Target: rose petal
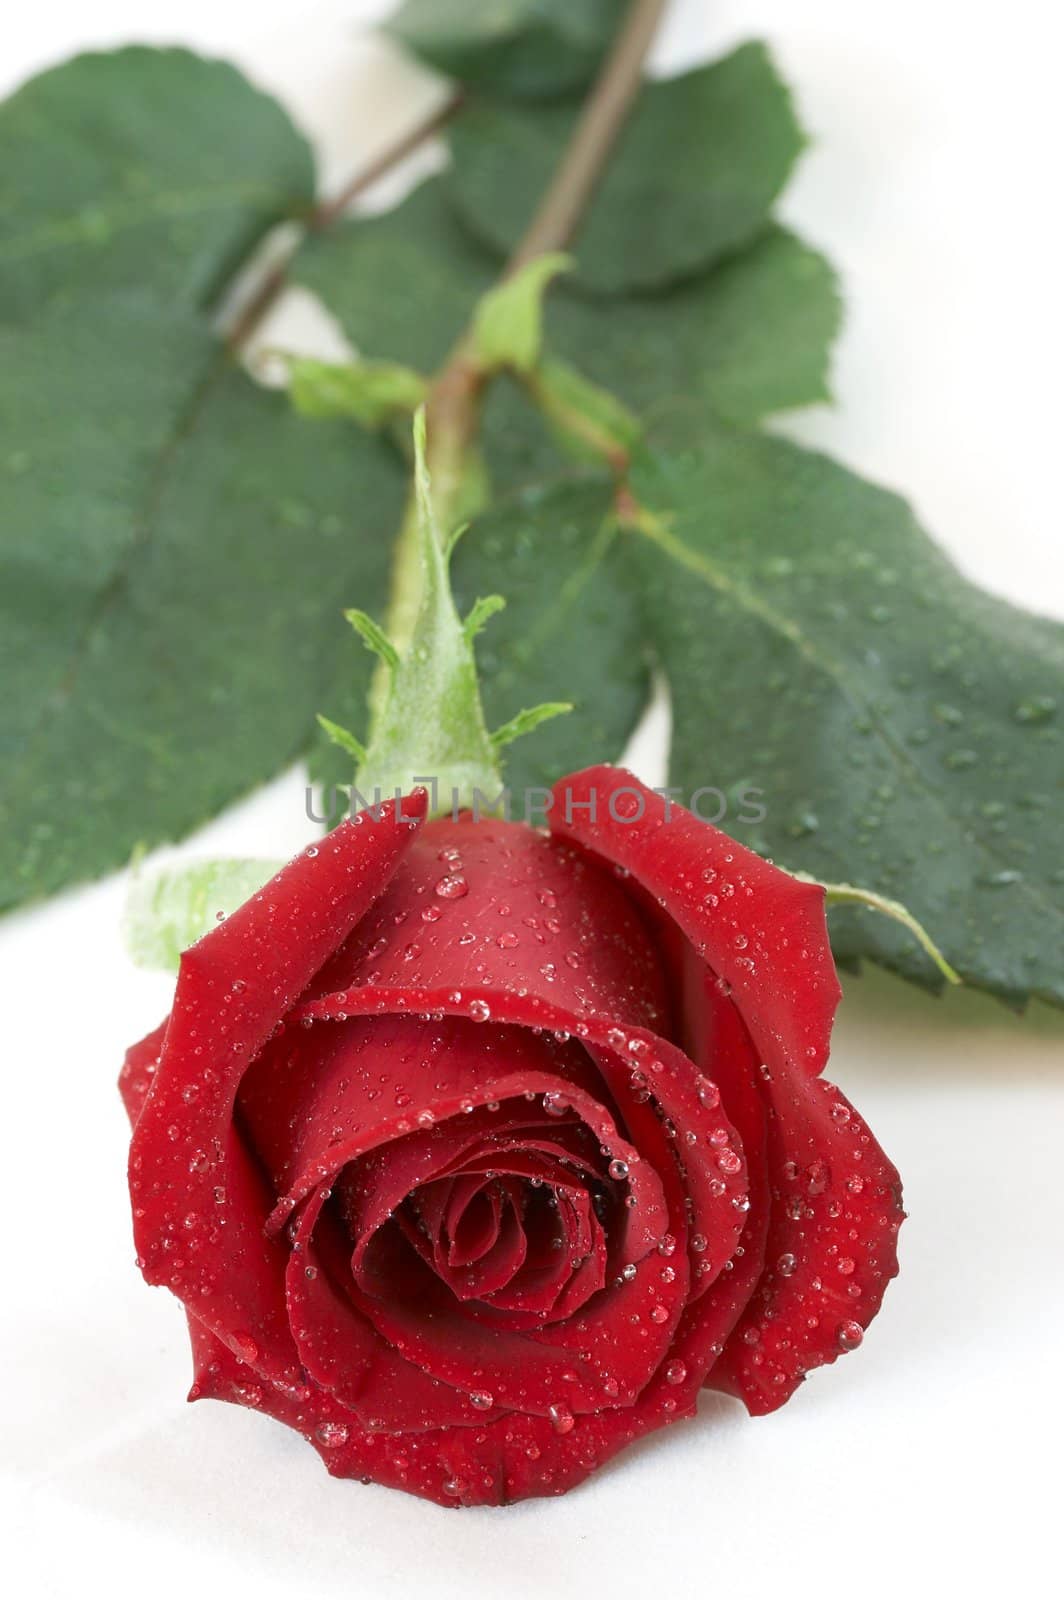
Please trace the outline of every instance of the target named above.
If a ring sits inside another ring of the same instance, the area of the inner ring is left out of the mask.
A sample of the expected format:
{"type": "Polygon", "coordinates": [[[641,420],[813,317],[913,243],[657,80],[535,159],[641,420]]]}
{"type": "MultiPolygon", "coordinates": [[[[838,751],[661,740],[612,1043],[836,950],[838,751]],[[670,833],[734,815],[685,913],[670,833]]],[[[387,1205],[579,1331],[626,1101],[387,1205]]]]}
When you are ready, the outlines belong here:
{"type": "Polygon", "coordinates": [[[167,1025],[166,1020],[143,1039],[127,1050],[119,1078],[119,1090],[131,1126],[135,1127],[158,1066],[167,1025]]]}
{"type": "Polygon", "coordinates": [[[811,1075],[821,1071],[827,1059],[833,1016],[841,995],[826,930],[823,887],[796,880],[718,830],[648,789],[625,770],[601,765],[575,774],[556,786],[549,824],[556,837],[577,843],[600,861],[629,872],[652,900],[663,907],[711,969],[728,983],[762,1060],[773,1065],[789,1060],[811,1075]]]}
{"type": "Polygon", "coordinates": [[[353,1416],[348,1418],[350,1426],[364,1425],[374,1431],[415,1431],[468,1420],[471,1414],[468,1392],[442,1383],[404,1359],[391,1343],[381,1338],[370,1322],[354,1307],[345,1291],[347,1272],[345,1246],[339,1229],[321,1214],[329,1193],[324,1187],[309,1199],[299,1216],[286,1273],[286,1293],[291,1329],[305,1370],[317,1385],[335,1397],[353,1416]]]}
{"type": "Polygon", "coordinates": [[[904,1216],[898,1173],[843,1095],[826,1080],[812,1080],[788,1065],[775,1071],[764,1089],[768,1105],[769,1168],[772,1175],[772,1205],[766,1248],[767,1267],[712,1376],[713,1385],[740,1395],[753,1415],[773,1411],[788,1398],[809,1370],[832,1362],[857,1345],[879,1309],[888,1282],[897,1272],[897,1234],[904,1216]]]}
{"type": "Polygon", "coordinates": [[[575,1017],[587,1015],[662,1031],[666,1012],[665,979],[643,919],[619,884],[575,850],[537,834],[523,824],[467,820],[429,822],[384,897],[318,977],[309,999],[368,983],[381,987],[410,986],[422,989],[484,987],[489,972],[492,985],[514,991],[533,987],[575,1017]],[[457,898],[441,898],[438,889],[458,877],[466,890],[457,898]]]}
{"type": "Polygon", "coordinates": [[[285,1251],[262,1233],[272,1199],[232,1124],[236,1088],[246,1066],[328,956],[378,896],[412,838],[426,805],[423,793],[405,802],[410,825],[397,822],[395,805],[383,808],[380,822],[354,818],[282,870],[265,888],[182,956],[176,992],[159,1063],[133,1135],[129,1160],[136,1243],[147,1281],[169,1285],[197,1317],[261,1370],[289,1377],[294,1354],[283,1298],[285,1251]]]}

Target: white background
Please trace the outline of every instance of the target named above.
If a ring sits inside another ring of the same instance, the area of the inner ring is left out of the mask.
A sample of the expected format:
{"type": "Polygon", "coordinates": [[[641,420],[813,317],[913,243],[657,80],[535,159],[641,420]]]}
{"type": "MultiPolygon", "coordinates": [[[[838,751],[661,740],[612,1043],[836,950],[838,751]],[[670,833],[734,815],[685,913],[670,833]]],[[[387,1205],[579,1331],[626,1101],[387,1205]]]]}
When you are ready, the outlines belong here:
{"type": "MultiPolygon", "coordinates": [[[[276,1423],[226,1406],[182,1404],[190,1367],[180,1309],[134,1271],[124,1179],[126,1128],[113,1083],[123,1049],[165,1013],[169,983],[129,968],[117,932],[124,884],[116,878],[6,920],[0,930],[4,1007],[5,1318],[0,1430],[18,1595],[185,1596],[198,1589],[238,1597],[638,1595],[803,1596],[1047,1592],[1059,1564],[1064,1202],[1064,1021],[1044,1010],[1020,1019],[971,994],[934,1002],[878,975],[848,985],[831,1068],[902,1169],[911,1217],[902,1234],[902,1272],[860,1353],[813,1377],[779,1415],[751,1422],[736,1403],[709,1398],[699,1419],[642,1444],[564,1500],[454,1513],[374,1487],[330,1481],[310,1448],[276,1423]]],[[[1058,234],[1062,124],[1057,8],[1032,0],[991,9],[945,0],[855,6],[851,0],[676,0],[657,60],[678,68],[758,33],[772,42],[815,139],[783,206],[788,219],[829,252],[844,273],[849,313],[834,372],[838,406],[786,420],[787,430],[907,493],[964,570],[1015,601],[1062,615],[1060,384],[1064,371],[1058,234]]],[[[329,182],[344,177],[439,94],[439,86],[358,34],[357,21],[386,11],[387,3],[95,3],[12,7],[5,18],[0,90],[80,47],[151,38],[229,55],[285,102],[318,143],[329,182]]],[[[184,853],[286,854],[306,840],[301,775],[294,772],[190,841],[184,853]]],[[[637,752],[644,776],[658,778],[654,729],[637,752]]]]}

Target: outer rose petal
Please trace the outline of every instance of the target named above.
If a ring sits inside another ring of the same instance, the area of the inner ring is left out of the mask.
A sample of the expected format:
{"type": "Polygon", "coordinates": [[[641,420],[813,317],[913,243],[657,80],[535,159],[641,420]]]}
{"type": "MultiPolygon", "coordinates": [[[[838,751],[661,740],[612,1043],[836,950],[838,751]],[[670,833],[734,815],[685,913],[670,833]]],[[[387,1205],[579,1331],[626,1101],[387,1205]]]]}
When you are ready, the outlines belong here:
{"type": "Polygon", "coordinates": [[[167,1025],[166,1021],[127,1050],[119,1080],[119,1091],[131,1126],[135,1127],[157,1069],[167,1025]]]}
{"type": "Polygon", "coordinates": [[[687,1050],[724,1091],[724,1103],[738,1122],[751,1164],[751,1225],[735,1287],[753,1295],[708,1381],[740,1396],[754,1414],[773,1410],[786,1400],[808,1371],[855,1347],[880,1305],[886,1284],[897,1272],[896,1237],[903,1216],[897,1172],[836,1089],[812,1077],[826,1062],[833,1014],[840,994],[824,920],[822,888],[798,882],[679,807],[670,806],[624,771],[603,766],[572,776],[556,788],[552,828],[629,873],[659,911],[667,941],[669,920],[689,941],[689,954],[672,956],[686,976],[682,1027],[687,1050]],[[765,1108],[767,1143],[747,1108],[752,1081],[765,1108]],[[762,1147],[767,1161],[768,1193],[760,1173],[762,1147]],[[753,1040],[756,1056],[744,1046],[743,1033],[753,1040]],[[764,1270],[754,1278],[763,1247],[764,1270]]]}
{"type": "Polygon", "coordinates": [[[182,956],[175,997],[156,1070],[132,1139],[129,1170],[135,1237],[146,1280],[168,1285],[196,1316],[259,1370],[292,1383],[297,1365],[282,1293],[287,1252],[262,1229],[273,1200],[232,1122],[238,1082],[249,1063],[319,969],[381,893],[424,815],[427,797],[421,790],[404,802],[403,823],[390,803],[376,823],[365,816],[348,822],[282,870],[267,886],[182,956]]]}
{"type": "Polygon", "coordinates": [[[899,1175],[843,1095],[826,1080],[811,1081],[783,1070],[765,1085],[769,1108],[769,1164],[772,1175],[772,1205],[766,1249],[767,1268],[712,1376],[713,1386],[740,1395],[753,1415],[773,1411],[789,1397],[809,1370],[828,1364],[856,1346],[879,1309],[889,1280],[897,1274],[897,1235],[903,1216],[899,1175]]]}
{"type": "Polygon", "coordinates": [[[668,1034],[665,978],[644,918],[609,872],[597,868],[579,851],[539,835],[524,824],[465,819],[429,822],[413,845],[386,894],[316,980],[308,999],[360,984],[430,988],[495,985],[501,989],[535,991],[577,1018],[588,1016],[668,1034]],[[456,877],[463,892],[453,894],[456,877]]]}
{"type": "Polygon", "coordinates": [[[797,880],[674,803],[669,804],[623,769],[599,765],[568,777],[556,786],[549,824],[556,837],[575,841],[602,860],[629,873],[661,905],[715,974],[727,981],[763,1061],[772,1063],[784,1057],[813,1075],[821,1071],[828,1057],[831,1026],[841,993],[826,931],[823,888],[797,880]]]}

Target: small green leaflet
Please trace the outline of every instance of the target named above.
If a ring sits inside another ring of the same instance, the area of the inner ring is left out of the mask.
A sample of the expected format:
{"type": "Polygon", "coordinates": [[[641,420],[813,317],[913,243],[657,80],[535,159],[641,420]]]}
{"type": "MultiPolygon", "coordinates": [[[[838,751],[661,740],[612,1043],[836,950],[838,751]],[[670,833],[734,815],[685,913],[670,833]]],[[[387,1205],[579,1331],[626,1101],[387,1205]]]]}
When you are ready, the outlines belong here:
{"type": "Polygon", "coordinates": [[[306,416],[318,418],[349,417],[369,429],[377,428],[415,409],[426,398],[427,382],[417,373],[396,363],[355,361],[339,364],[298,356],[288,358],[290,397],[297,411],[306,416]]]}
{"type": "Polygon", "coordinates": [[[629,0],[404,0],[396,15],[385,24],[383,29],[430,67],[496,95],[541,97],[582,88],[593,75],[629,0]]]}
{"type": "Polygon", "coordinates": [[[572,259],[558,251],[539,256],[529,262],[517,273],[487,291],[475,308],[472,325],[472,341],[478,360],[487,372],[507,367],[523,374],[530,372],[540,359],[542,344],[543,299],[552,279],[572,268],[572,259]]]}
{"type": "MultiPolygon", "coordinates": [[[[804,141],[789,96],[763,45],[749,42],[718,62],[644,87],[572,245],[579,280],[589,289],[607,293],[664,288],[700,272],[753,241],[765,224],[804,141]]],[[[453,124],[448,135],[454,164],[444,177],[460,213],[476,236],[506,257],[515,247],[571,136],[579,110],[577,103],[542,107],[509,106],[489,98],[472,104],[453,124]]]]}
{"type": "MultiPolygon", "coordinates": [[[[674,722],[670,780],[684,789],[743,780],[763,789],[767,819],[741,837],[778,861],[825,881],[848,881],[903,902],[965,981],[1018,1003],[1030,996],[1064,1002],[1064,873],[1059,856],[1059,818],[1064,780],[1064,749],[1058,712],[1064,705],[1064,626],[1023,613],[965,581],[921,530],[904,502],[826,459],[779,440],[717,428],[681,454],[646,453],[632,475],[651,538],[634,532],[625,550],[649,635],[670,682],[674,722]]],[[[842,908],[832,914],[833,942],[843,960],[868,958],[933,987],[942,980],[902,927],[862,911],[842,908]]]]}
{"type": "Polygon", "coordinates": [[[122,925],[127,950],[137,966],[176,973],[181,953],[261,889],[286,864],[278,861],[247,859],[222,859],[144,873],[136,872],[131,881],[122,925]]]}

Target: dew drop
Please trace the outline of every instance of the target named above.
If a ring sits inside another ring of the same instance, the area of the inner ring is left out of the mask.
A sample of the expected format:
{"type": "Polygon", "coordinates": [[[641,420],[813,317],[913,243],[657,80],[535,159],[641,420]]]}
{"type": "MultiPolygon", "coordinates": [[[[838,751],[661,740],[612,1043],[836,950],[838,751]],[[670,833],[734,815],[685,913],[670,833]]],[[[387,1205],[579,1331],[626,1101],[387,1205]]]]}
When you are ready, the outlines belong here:
{"type": "Polygon", "coordinates": [[[571,1432],[575,1425],[575,1419],[569,1407],[562,1403],[555,1403],[550,1406],[548,1413],[553,1430],[560,1435],[565,1435],[571,1432]]]}

